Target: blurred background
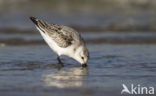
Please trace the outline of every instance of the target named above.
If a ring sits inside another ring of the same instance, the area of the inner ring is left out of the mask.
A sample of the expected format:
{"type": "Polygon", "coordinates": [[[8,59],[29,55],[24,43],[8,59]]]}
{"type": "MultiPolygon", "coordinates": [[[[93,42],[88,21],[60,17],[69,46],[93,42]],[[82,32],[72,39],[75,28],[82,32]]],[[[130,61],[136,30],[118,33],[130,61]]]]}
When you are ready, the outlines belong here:
{"type": "Polygon", "coordinates": [[[53,95],[66,96],[88,96],[92,95],[97,96],[104,94],[111,96],[121,96],[122,85],[123,83],[128,85],[133,84],[139,84],[145,86],[155,86],[156,74],[155,76],[156,68],[156,0],[0,0],[0,86],[0,95],[5,96],[35,96],[33,95],[42,96],[49,96],[53,95]],[[36,29],[34,25],[29,19],[30,15],[51,23],[69,26],[80,32],[86,41],[91,57],[88,63],[88,68],[82,69],[78,63],[73,60],[66,57],[61,59],[65,63],[65,67],[60,68],[57,63],[56,56],[45,43],[40,34],[36,29]]]}
{"type": "MultiPolygon", "coordinates": [[[[155,13],[156,5],[156,1],[154,0],[43,0],[0,0],[0,34],[10,34],[14,33],[25,34],[29,34],[34,33],[38,35],[32,23],[29,19],[29,16],[34,16],[40,19],[48,21],[49,23],[53,23],[57,24],[70,26],[83,33],[87,33],[85,32],[92,33],[112,33],[110,32],[117,33],[121,32],[125,33],[129,32],[130,33],[142,32],[141,36],[143,35],[147,35],[147,37],[151,37],[151,34],[147,34],[145,33],[154,32],[155,34],[156,28],[155,29],[156,23],[156,11],[155,13]]],[[[127,39],[127,42],[123,40],[117,36],[118,37],[112,38],[106,38],[102,37],[98,39],[100,43],[101,42],[114,43],[118,43],[116,40],[118,39],[119,43],[123,42],[128,43],[135,42],[132,40],[133,41],[128,41],[127,39]]],[[[144,42],[144,41],[148,43],[155,43],[155,37],[153,38],[147,38],[143,37],[147,40],[141,40],[144,39],[137,35],[139,34],[134,34],[140,38],[140,42],[138,41],[136,42],[140,43],[144,42]]],[[[2,43],[7,44],[12,42],[7,42],[3,40],[4,36],[0,39],[2,45],[2,43]]],[[[22,39],[23,43],[25,39],[20,37],[20,38],[15,37],[14,39],[18,39],[22,39]]],[[[112,35],[116,37],[117,34],[112,35]]],[[[37,44],[37,39],[36,42],[37,44]]],[[[21,42],[16,42],[19,43],[21,42]]]]}

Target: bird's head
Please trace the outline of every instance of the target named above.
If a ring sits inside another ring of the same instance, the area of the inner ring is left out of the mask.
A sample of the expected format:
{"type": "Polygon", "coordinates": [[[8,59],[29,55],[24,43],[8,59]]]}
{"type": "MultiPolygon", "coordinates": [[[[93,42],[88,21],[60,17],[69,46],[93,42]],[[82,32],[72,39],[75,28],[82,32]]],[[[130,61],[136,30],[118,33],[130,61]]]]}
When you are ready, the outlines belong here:
{"type": "Polygon", "coordinates": [[[85,46],[81,46],[76,49],[75,50],[75,54],[74,59],[81,63],[82,66],[84,67],[88,66],[86,64],[89,58],[89,53],[86,47],[85,46]]]}

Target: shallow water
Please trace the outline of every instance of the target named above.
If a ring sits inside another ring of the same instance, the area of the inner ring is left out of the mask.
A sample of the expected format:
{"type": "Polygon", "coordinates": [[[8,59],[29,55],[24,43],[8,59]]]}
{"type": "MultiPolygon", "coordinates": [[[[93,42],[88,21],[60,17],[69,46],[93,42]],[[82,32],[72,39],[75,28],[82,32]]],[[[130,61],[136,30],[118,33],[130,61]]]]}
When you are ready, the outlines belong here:
{"type": "MultiPolygon", "coordinates": [[[[105,43],[110,44],[156,44],[156,33],[152,32],[105,32],[99,33],[95,32],[89,33],[81,32],[82,36],[83,38],[84,36],[85,41],[90,44],[101,44],[105,43]]],[[[27,30],[26,29],[25,33],[21,34],[15,31],[7,33],[4,33],[8,31],[0,31],[0,45],[33,45],[46,44],[38,31],[34,31],[34,33],[31,32],[33,31],[27,30]]]]}
{"type": "Polygon", "coordinates": [[[122,84],[126,84],[129,88],[131,84],[149,87],[151,86],[156,88],[156,37],[156,13],[155,8],[156,2],[153,0],[116,0],[114,3],[114,0],[37,0],[0,0],[0,72],[0,96],[74,96],[121,96],[122,84]],[[90,58],[87,68],[81,68],[81,65],[77,62],[67,57],[63,57],[61,58],[64,63],[64,67],[61,67],[61,65],[57,64],[56,56],[46,44],[43,40],[39,33],[35,28],[34,24],[29,20],[29,16],[33,16],[51,23],[70,26],[81,32],[86,42],[90,52],[90,58]]]}
{"type": "Polygon", "coordinates": [[[65,57],[61,57],[64,64],[64,68],[57,64],[56,56],[47,45],[40,45],[18,46],[1,46],[0,49],[0,94],[3,96],[9,96],[7,95],[16,96],[35,96],[33,95],[42,96],[53,96],[57,95],[62,96],[87,96],[85,95],[103,96],[107,95],[112,96],[119,96],[122,89],[122,84],[130,85],[131,84],[135,84],[135,85],[139,84],[143,86],[151,86],[155,87],[156,77],[155,72],[156,74],[156,45],[142,44],[143,45],[135,44],[130,44],[126,45],[122,44],[115,45],[109,44],[88,44],[89,49],[91,58],[88,63],[88,68],[81,68],[80,64],[73,60],[69,58],[65,57]]]}

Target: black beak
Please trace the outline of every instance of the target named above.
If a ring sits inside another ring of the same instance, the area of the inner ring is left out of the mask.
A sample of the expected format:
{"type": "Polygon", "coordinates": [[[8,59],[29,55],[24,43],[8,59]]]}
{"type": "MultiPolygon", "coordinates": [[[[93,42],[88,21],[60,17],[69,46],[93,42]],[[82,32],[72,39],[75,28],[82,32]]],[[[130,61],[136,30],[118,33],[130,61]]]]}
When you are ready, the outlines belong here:
{"type": "Polygon", "coordinates": [[[82,67],[87,67],[87,64],[82,64],[82,67]]]}

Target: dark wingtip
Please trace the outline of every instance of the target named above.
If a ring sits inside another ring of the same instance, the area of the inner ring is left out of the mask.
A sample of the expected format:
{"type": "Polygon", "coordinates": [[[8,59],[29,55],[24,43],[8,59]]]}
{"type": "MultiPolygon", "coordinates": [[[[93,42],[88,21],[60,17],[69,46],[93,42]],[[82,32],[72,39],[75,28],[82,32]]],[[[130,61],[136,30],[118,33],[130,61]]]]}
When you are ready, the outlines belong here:
{"type": "Polygon", "coordinates": [[[29,17],[31,21],[37,25],[37,19],[34,17],[29,17]]]}

